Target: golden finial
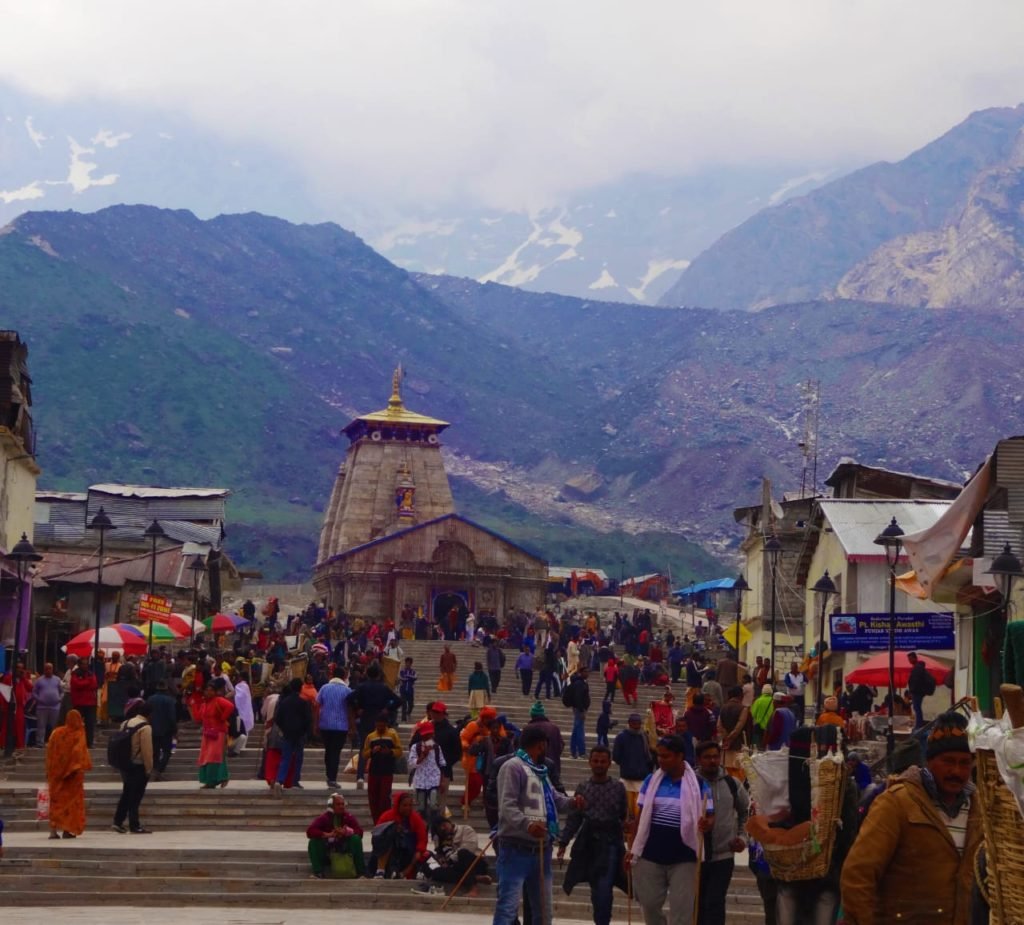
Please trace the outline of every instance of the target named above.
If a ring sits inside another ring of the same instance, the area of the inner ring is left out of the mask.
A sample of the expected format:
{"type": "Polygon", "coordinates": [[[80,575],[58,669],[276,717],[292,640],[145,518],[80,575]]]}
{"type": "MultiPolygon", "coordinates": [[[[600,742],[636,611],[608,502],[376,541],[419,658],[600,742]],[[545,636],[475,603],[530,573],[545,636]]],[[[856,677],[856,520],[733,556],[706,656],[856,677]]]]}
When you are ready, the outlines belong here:
{"type": "Polygon", "coordinates": [[[403,405],[401,395],[401,381],[404,375],[401,364],[399,364],[394,371],[392,382],[392,394],[389,400],[388,407],[389,411],[393,410],[397,412],[403,410],[403,405]]]}

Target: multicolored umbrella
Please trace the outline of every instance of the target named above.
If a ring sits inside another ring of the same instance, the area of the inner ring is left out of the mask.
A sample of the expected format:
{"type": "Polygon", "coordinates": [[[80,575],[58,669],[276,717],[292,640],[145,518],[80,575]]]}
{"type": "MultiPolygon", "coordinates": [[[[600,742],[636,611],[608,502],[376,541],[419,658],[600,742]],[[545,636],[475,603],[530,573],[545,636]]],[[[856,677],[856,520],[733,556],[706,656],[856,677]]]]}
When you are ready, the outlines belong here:
{"type": "Polygon", "coordinates": [[[162,644],[175,641],[179,639],[186,638],[189,634],[189,630],[187,626],[183,634],[170,625],[162,622],[151,621],[146,623],[139,624],[138,629],[142,632],[148,643],[151,631],[153,642],[162,644]]]}
{"type": "MultiPolygon", "coordinates": [[[[192,632],[192,618],[189,616],[174,612],[155,619],[153,622],[158,623],[163,623],[172,629],[178,636],[178,638],[184,638],[190,636],[192,632]]],[[[197,627],[201,626],[197,620],[197,627]]]]}
{"type": "MultiPolygon", "coordinates": [[[[127,655],[140,655],[146,653],[148,646],[148,640],[138,627],[130,624],[119,623],[101,627],[99,635],[99,647],[105,650],[118,650],[127,655]]],[[[91,629],[78,634],[69,641],[65,647],[65,652],[82,657],[87,657],[93,654],[95,639],[95,630],[91,629]]]]}
{"type": "Polygon", "coordinates": [[[201,622],[207,629],[213,632],[231,632],[248,625],[251,621],[237,615],[231,614],[218,613],[205,619],[201,622]]]}

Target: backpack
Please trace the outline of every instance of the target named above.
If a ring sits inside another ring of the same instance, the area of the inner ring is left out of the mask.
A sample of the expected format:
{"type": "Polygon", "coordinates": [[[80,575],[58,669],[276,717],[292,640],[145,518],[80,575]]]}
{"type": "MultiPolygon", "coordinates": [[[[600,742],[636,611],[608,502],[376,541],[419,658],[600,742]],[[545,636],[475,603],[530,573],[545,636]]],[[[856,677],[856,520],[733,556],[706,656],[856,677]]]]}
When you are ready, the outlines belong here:
{"type": "Polygon", "coordinates": [[[107,744],[107,762],[110,767],[120,771],[129,771],[133,766],[132,755],[133,735],[141,729],[150,725],[147,721],[130,728],[123,726],[110,735],[107,744]]]}
{"type": "Polygon", "coordinates": [[[569,708],[573,708],[575,705],[575,699],[571,683],[565,685],[564,689],[562,690],[561,699],[563,706],[569,708]]]}
{"type": "Polygon", "coordinates": [[[924,688],[927,697],[935,693],[937,685],[935,678],[931,673],[926,671],[925,673],[924,688]]]}

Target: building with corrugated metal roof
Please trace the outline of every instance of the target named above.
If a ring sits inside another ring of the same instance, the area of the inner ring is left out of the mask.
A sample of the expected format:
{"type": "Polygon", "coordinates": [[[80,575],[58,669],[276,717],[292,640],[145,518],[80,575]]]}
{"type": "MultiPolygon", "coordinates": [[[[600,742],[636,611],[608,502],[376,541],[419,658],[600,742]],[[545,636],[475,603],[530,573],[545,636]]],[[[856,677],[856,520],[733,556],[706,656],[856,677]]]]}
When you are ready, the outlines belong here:
{"type": "Polygon", "coordinates": [[[223,591],[241,589],[241,576],[224,549],[227,489],[203,487],[163,487],[110,483],[92,485],[84,492],[38,491],[35,496],[34,528],[36,549],[44,555],[36,573],[32,650],[50,661],[58,647],[76,632],[92,626],[95,618],[95,593],[99,581],[97,532],[87,527],[101,508],[115,526],[105,534],[100,608],[102,625],[135,620],[140,595],[149,592],[155,564],[155,593],[171,600],[172,610],[190,613],[196,597],[200,619],[209,610],[219,610],[223,591]],[[158,539],[154,558],[151,538],[144,532],[156,521],[164,535],[158,539]],[[196,573],[189,567],[199,557],[205,566],[196,583],[196,573]]]}

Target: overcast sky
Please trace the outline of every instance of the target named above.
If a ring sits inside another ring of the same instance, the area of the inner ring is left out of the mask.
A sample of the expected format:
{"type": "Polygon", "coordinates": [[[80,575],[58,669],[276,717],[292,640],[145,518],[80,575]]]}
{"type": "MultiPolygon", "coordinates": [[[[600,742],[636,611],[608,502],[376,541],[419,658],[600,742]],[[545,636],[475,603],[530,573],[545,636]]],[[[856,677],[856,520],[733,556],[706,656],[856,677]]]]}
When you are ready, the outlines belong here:
{"type": "Polygon", "coordinates": [[[795,167],[822,168],[904,156],[981,107],[1018,104],[1024,97],[1024,4],[1016,0],[755,0],[751,2],[531,0],[369,0],[362,2],[135,0],[0,0],[0,80],[63,102],[86,96],[179,111],[235,139],[259,138],[300,162],[324,197],[427,201],[471,197],[494,207],[542,205],[560,194],[636,171],[685,173],[712,163],[792,162],[795,167]]]}

